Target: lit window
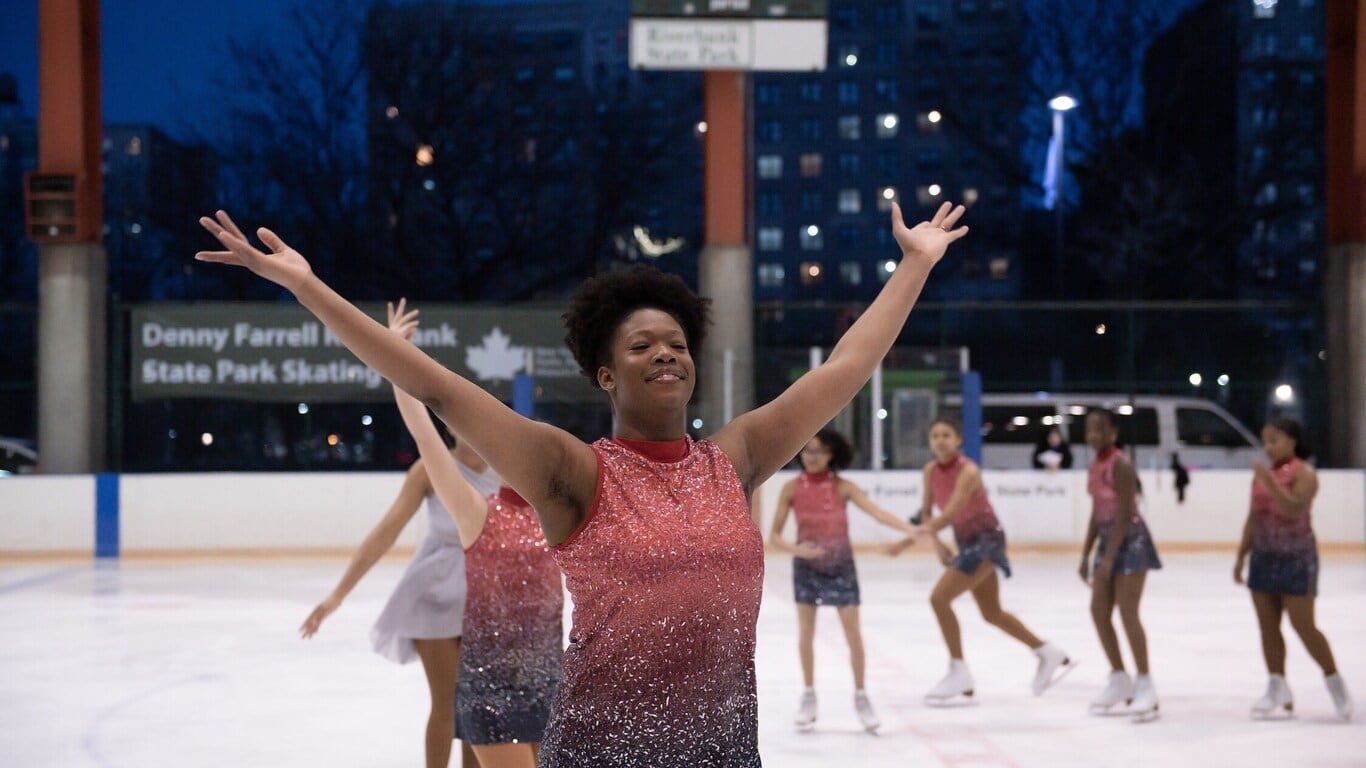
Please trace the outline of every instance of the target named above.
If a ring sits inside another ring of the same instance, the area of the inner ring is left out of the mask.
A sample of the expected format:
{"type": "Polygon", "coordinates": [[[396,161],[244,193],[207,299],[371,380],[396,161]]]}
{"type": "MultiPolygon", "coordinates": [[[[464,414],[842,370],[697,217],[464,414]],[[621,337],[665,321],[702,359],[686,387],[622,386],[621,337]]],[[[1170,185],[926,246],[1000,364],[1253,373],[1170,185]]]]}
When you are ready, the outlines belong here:
{"type": "Polygon", "coordinates": [[[846,45],[841,47],[838,57],[839,64],[844,67],[853,67],[857,65],[859,49],[856,45],[846,45]]]}
{"type": "Polygon", "coordinates": [[[137,156],[141,154],[142,148],[142,143],[140,138],[135,136],[128,141],[126,147],[126,154],[132,156],[137,156]]]}
{"type": "Polygon", "coordinates": [[[930,133],[937,132],[941,129],[943,121],[943,114],[937,110],[932,110],[927,112],[919,113],[916,120],[918,130],[922,133],[930,133]]]}
{"type": "Polygon", "coordinates": [[[822,265],[818,262],[802,262],[799,268],[799,273],[802,284],[808,286],[821,284],[823,276],[823,270],[822,265]]]}
{"type": "Polygon", "coordinates": [[[814,251],[823,249],[823,233],[819,226],[812,224],[801,229],[799,239],[802,250],[814,251]]]}
{"type": "Polygon", "coordinates": [[[768,288],[781,287],[785,279],[785,269],[782,264],[774,263],[761,263],[758,268],[759,286],[768,288]]]}
{"type": "Polygon", "coordinates": [[[1277,189],[1274,182],[1267,182],[1258,192],[1255,200],[1257,204],[1267,206],[1275,204],[1277,197],[1277,189]]]}
{"type": "Polygon", "coordinates": [[[1274,18],[1278,0],[1253,0],[1253,18],[1264,19],[1274,18]]]}
{"type": "Polygon", "coordinates": [[[980,195],[979,190],[974,187],[968,187],[963,190],[962,196],[963,204],[966,206],[971,206],[977,201],[980,195]]]}
{"type": "Polygon", "coordinates": [[[386,118],[391,119],[389,120],[396,119],[399,115],[399,111],[398,107],[394,105],[391,105],[386,108],[385,113],[386,118]]]}
{"type": "Polygon", "coordinates": [[[886,282],[895,272],[897,268],[897,262],[889,259],[880,262],[875,270],[880,282],[886,282]]]}
{"type": "Polygon", "coordinates": [[[416,151],[415,156],[416,163],[420,166],[429,166],[433,164],[434,160],[434,151],[432,146],[428,144],[419,144],[416,151]]]}
{"type": "Polygon", "coordinates": [[[861,284],[862,280],[862,265],[858,262],[845,261],[840,264],[840,276],[841,282],[847,285],[856,286],[861,284]]]}
{"type": "Polygon", "coordinates": [[[758,244],[760,251],[777,251],[782,249],[783,237],[782,229],[777,227],[762,227],[757,230],[758,244]]]}
{"type": "Polygon", "coordinates": [[[840,138],[848,140],[858,140],[860,137],[860,118],[856,115],[847,115],[839,118],[838,123],[838,129],[840,138]]]}
{"type": "Polygon", "coordinates": [[[762,179],[778,179],[782,177],[782,168],[783,164],[781,155],[760,155],[757,160],[757,169],[758,177],[762,179]]]}
{"type": "Polygon", "coordinates": [[[1005,280],[1009,275],[1011,263],[1009,259],[1005,257],[995,257],[989,260],[988,268],[991,278],[995,280],[1005,280]]]}
{"type": "Polygon", "coordinates": [[[801,176],[805,178],[817,178],[821,176],[822,170],[822,155],[819,153],[805,153],[800,156],[799,160],[801,176]]]}
{"type": "Polygon", "coordinates": [[[842,189],[839,194],[838,203],[838,209],[840,213],[851,214],[858,214],[861,210],[861,197],[858,189],[842,189]]]}
{"type": "Polygon", "coordinates": [[[899,193],[896,187],[887,186],[879,189],[877,196],[877,209],[882,212],[886,212],[891,210],[893,203],[899,203],[899,193]]]}
{"type": "Polygon", "coordinates": [[[898,134],[899,126],[899,118],[895,113],[879,114],[876,119],[876,134],[878,138],[889,138],[894,137],[898,134]]]}
{"type": "Polygon", "coordinates": [[[917,188],[917,202],[923,206],[936,205],[940,202],[940,198],[942,194],[942,187],[938,184],[922,185],[917,188]]]}

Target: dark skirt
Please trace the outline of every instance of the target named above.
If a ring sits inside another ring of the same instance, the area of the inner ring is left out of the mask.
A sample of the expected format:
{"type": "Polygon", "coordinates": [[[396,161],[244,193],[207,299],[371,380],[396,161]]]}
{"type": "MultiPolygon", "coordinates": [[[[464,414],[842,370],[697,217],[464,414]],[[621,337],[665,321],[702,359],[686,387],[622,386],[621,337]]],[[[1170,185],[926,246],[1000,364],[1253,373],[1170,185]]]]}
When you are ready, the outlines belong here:
{"type": "MultiPolygon", "coordinates": [[[[1151,536],[1145,524],[1141,522],[1130,525],[1123,540],[1116,553],[1112,575],[1125,575],[1150,570],[1160,569],[1162,565],[1151,536]]],[[[1098,568],[1108,547],[1108,536],[1110,532],[1108,528],[1100,530],[1098,544],[1094,559],[1094,567],[1098,568]]]]}
{"type": "Polygon", "coordinates": [[[1317,595],[1318,559],[1317,552],[1312,550],[1301,553],[1265,552],[1252,550],[1247,585],[1251,591],[1255,592],[1293,596],[1308,596],[1313,597],[1317,595]]]}
{"type": "Polygon", "coordinates": [[[822,606],[847,606],[860,604],[860,591],[854,559],[839,560],[831,566],[816,568],[805,558],[793,558],[793,578],[795,603],[822,606]]]}
{"type": "Polygon", "coordinates": [[[984,561],[991,561],[1007,579],[1011,576],[1011,570],[1006,551],[1006,540],[1004,532],[998,528],[978,534],[965,541],[958,542],[958,552],[951,562],[953,567],[968,575],[974,575],[984,561]]]}

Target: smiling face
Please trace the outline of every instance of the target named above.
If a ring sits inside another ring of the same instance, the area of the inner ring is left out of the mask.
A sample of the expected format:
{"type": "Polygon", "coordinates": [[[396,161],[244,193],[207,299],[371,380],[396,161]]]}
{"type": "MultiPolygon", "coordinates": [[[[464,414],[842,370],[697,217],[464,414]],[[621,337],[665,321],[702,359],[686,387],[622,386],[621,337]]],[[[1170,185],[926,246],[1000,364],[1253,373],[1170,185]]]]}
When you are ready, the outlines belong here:
{"type": "Polygon", "coordinates": [[[932,424],[929,433],[929,446],[937,461],[942,463],[950,461],[958,455],[962,444],[962,438],[957,429],[943,421],[932,424]]]}
{"type": "Polygon", "coordinates": [[[800,461],[804,470],[809,473],[816,474],[826,471],[829,467],[833,451],[818,438],[813,437],[803,448],[799,455],[800,461]]]}
{"type": "MultiPolygon", "coordinates": [[[[617,327],[608,348],[609,364],[600,366],[596,377],[600,387],[609,393],[614,404],[620,426],[628,430],[654,435],[662,422],[671,426],[676,422],[681,436],[683,413],[695,387],[695,367],[683,328],[673,316],[661,310],[647,308],[636,310],[625,317],[617,327]]],[[[648,439],[669,439],[655,436],[648,439]]]]}
{"type": "Polygon", "coordinates": [[[1271,425],[1266,425],[1261,432],[1261,436],[1263,448],[1269,460],[1274,463],[1286,460],[1295,455],[1296,443],[1295,439],[1285,432],[1271,425]]]}

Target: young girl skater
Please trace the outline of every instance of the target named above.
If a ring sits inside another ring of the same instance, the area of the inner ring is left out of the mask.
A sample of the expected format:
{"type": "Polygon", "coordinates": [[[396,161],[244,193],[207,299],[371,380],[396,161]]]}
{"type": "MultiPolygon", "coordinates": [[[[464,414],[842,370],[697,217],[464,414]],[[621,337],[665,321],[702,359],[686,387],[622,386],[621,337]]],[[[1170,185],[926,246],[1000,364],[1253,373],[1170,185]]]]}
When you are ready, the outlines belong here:
{"type": "Polygon", "coordinates": [[[1318,554],[1311,518],[1311,505],[1319,487],[1315,470],[1306,460],[1312,455],[1297,421],[1277,418],[1262,428],[1263,448],[1272,465],[1255,462],[1250,507],[1234,569],[1235,583],[1244,584],[1243,570],[1250,552],[1251,558],[1246,582],[1251,594],[1261,634],[1263,652],[1270,677],[1265,694],[1251,706],[1254,719],[1293,712],[1293,697],[1285,679],[1286,646],[1280,628],[1283,614],[1289,614],[1292,626],[1324,673],[1326,684],[1338,713],[1345,721],[1352,716],[1353,704],[1336,666],[1328,641],[1315,624],[1315,600],[1317,592],[1318,554]]]}
{"type": "Polygon", "coordinates": [[[898,268],[820,367],[806,374],[777,398],[723,426],[709,440],[689,440],[684,418],[696,378],[695,357],[705,337],[707,305],[677,278],[647,267],[609,272],[585,282],[570,300],[566,341],[583,373],[607,394],[614,412],[613,435],[588,446],[563,430],[519,416],[486,392],[387,331],[317,279],[302,256],[267,229],[257,230],[269,251],[255,249],[224,211],[200,221],[226,250],[197,253],[197,259],[243,266],[289,290],[360,359],[432,409],[534,507],[560,566],[575,607],[562,684],[556,694],[540,758],[542,768],[653,766],[657,768],[752,768],[759,765],[754,654],[763,575],[763,539],[750,517],[749,496],[854,397],[895,340],[933,267],[967,228],[955,227],[965,209],[944,204],[931,219],[908,229],[894,204],[891,228],[903,254],[898,268]]]}
{"type": "Polygon", "coordinates": [[[883,524],[913,535],[917,529],[873,503],[859,487],[837,475],[852,461],[852,448],[841,434],[831,429],[821,429],[799,453],[803,473],[782,486],[769,541],[779,549],[794,554],[793,579],[799,626],[799,656],[805,685],[795,723],[800,728],[809,729],[818,717],[814,686],[814,659],[813,644],[817,606],[835,606],[849,647],[855,687],[855,710],[864,728],[873,732],[881,725],[865,692],[865,657],[859,622],[859,585],[849,537],[846,504],[850,502],[883,524]],[[797,542],[786,541],[783,532],[790,511],[796,515],[797,542]]]}
{"type": "MultiPolygon", "coordinates": [[[[386,514],[366,537],[331,594],[314,609],[300,628],[304,638],[313,636],[375,564],[390,549],[425,498],[428,530],[370,633],[374,651],[401,665],[419,657],[430,688],[431,706],[425,733],[425,751],[427,768],[447,768],[454,739],[454,704],[460,660],[462,622],[466,599],[465,557],[454,520],[435,492],[427,468],[428,462],[453,467],[481,497],[496,493],[499,483],[496,473],[464,443],[458,443],[452,453],[443,449],[412,464],[397,497],[386,514]]],[[[479,764],[467,742],[462,742],[462,766],[472,768],[479,764]]]]}
{"type": "MultiPolygon", "coordinates": [[[[949,673],[925,697],[927,704],[939,706],[967,702],[974,693],[974,682],[963,656],[960,628],[950,604],[966,591],[971,593],[984,619],[1033,650],[1039,661],[1031,687],[1035,696],[1040,695],[1074,667],[1067,654],[1060,648],[1037,637],[1020,620],[1000,606],[998,568],[1007,578],[1012,574],[1006,554],[1006,539],[983,487],[979,466],[961,453],[962,441],[961,429],[956,422],[941,418],[932,423],[928,440],[935,459],[924,466],[924,493],[920,515],[922,531],[929,532],[946,569],[931,593],[930,601],[950,654],[949,673]],[[938,531],[951,526],[959,552],[955,555],[937,538],[938,531]],[[935,507],[941,510],[941,516],[933,517],[935,507]]],[[[890,552],[896,555],[914,540],[909,539],[894,546],[890,552]]]]}
{"type": "MultiPolygon", "coordinates": [[[[395,387],[397,409],[431,471],[436,492],[451,511],[464,553],[468,591],[464,607],[462,643],[455,708],[457,734],[472,746],[482,768],[535,768],[553,694],[561,679],[563,592],[560,574],[530,506],[507,486],[486,498],[442,460],[442,441],[423,404],[395,387]]],[[[404,301],[388,307],[390,330],[406,341],[415,333],[417,310],[406,311],[404,301]]]]}
{"type": "Polygon", "coordinates": [[[1149,672],[1145,631],[1139,618],[1139,605],[1148,570],[1162,567],[1151,537],[1137,507],[1138,477],[1126,454],[1117,447],[1119,428],[1117,416],[1108,409],[1092,409],[1086,416],[1085,438],[1096,456],[1089,470],[1088,488],[1093,504],[1079,569],[1080,578],[1092,587],[1091,613],[1099,638],[1112,670],[1105,690],[1091,705],[1092,714],[1106,714],[1122,702],[1130,705],[1128,712],[1141,722],[1157,718],[1159,704],[1149,672]],[[1131,647],[1137,674],[1132,681],[1125,669],[1111,616],[1117,606],[1131,647]],[[1090,553],[1098,540],[1093,563],[1090,553]]]}

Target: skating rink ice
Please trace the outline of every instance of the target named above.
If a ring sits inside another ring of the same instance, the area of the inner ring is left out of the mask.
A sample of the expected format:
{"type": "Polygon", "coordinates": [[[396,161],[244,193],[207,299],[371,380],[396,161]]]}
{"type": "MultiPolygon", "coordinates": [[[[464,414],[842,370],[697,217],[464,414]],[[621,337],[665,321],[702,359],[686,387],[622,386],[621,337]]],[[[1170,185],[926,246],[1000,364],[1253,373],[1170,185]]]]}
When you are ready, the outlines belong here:
{"type": "MultiPolygon", "coordinates": [[[[921,698],[946,670],[946,654],[926,598],[941,568],[923,553],[894,559],[871,553],[859,556],[870,695],[884,722],[879,736],[864,734],[855,720],[845,646],[833,609],[819,615],[816,654],[820,718],[814,732],[798,734],[791,725],[800,687],[788,558],[770,554],[757,655],[762,755],[768,768],[914,766],[918,768],[1247,766],[1366,767],[1366,557],[1359,553],[1324,556],[1317,614],[1359,708],[1352,724],[1337,719],[1320,675],[1286,621],[1288,679],[1296,698],[1296,717],[1287,722],[1252,722],[1247,711],[1266,683],[1250,599],[1231,579],[1232,554],[1164,552],[1166,568],[1150,576],[1143,606],[1162,718],[1149,725],[1087,715],[1087,701],[1101,689],[1108,669],[1087,616],[1088,590],[1077,580],[1075,554],[1014,554],[1015,577],[1004,583],[1002,602],[1038,634],[1063,645],[1081,665],[1041,699],[1029,695],[1034,656],[980,619],[969,596],[955,603],[978,693],[976,705],[952,709],[928,709],[921,698]]],[[[427,693],[420,665],[394,666],[369,650],[368,630],[405,563],[400,557],[383,561],[312,640],[300,640],[296,628],[341,575],[344,559],[134,560],[106,562],[0,559],[0,767],[21,768],[45,766],[119,768],[421,765],[427,693]]]]}

